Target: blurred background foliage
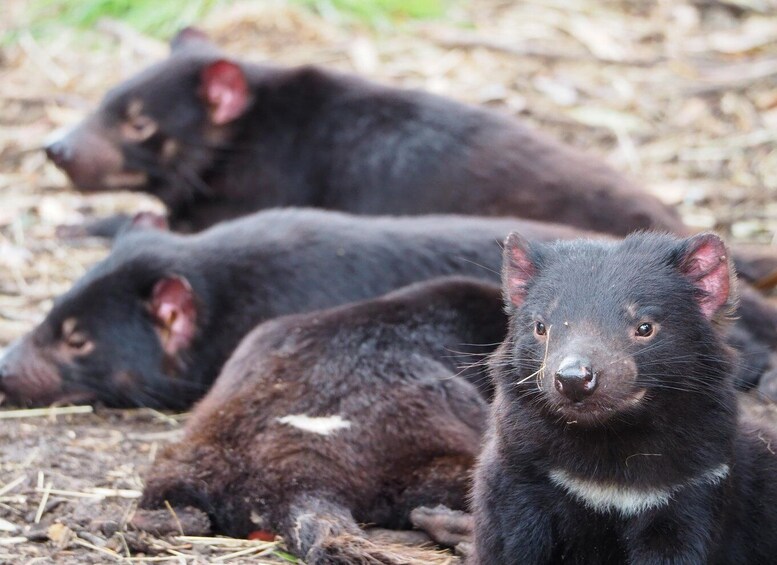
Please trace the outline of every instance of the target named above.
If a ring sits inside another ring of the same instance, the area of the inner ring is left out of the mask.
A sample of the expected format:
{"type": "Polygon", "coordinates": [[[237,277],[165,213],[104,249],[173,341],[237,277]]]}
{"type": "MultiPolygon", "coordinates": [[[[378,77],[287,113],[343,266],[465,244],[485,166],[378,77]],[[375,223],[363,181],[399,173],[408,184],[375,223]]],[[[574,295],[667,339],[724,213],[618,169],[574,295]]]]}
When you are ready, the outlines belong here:
{"type": "MultiPolygon", "coordinates": [[[[122,21],[142,33],[159,38],[168,37],[183,26],[205,19],[210,13],[234,2],[234,0],[31,0],[24,28],[36,37],[43,37],[54,32],[63,25],[79,28],[91,28],[102,19],[113,19],[122,21]]],[[[329,18],[335,18],[345,21],[356,21],[375,27],[384,27],[406,20],[441,18],[455,0],[290,0],[329,18]]],[[[16,29],[5,33],[4,42],[12,41],[20,30],[16,29]]]]}

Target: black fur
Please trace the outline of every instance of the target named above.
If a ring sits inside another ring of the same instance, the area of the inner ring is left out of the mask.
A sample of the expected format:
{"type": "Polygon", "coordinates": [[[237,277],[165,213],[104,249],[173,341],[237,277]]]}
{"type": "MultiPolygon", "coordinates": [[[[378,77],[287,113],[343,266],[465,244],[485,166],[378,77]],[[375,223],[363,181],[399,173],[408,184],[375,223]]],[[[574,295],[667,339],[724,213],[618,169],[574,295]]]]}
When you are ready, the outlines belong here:
{"type": "Polygon", "coordinates": [[[692,248],[698,240],[679,240],[668,236],[639,234],[618,243],[575,242],[525,246],[516,240],[505,249],[505,291],[511,320],[507,338],[491,361],[496,390],[488,439],[477,468],[474,504],[476,527],[475,555],[470,561],[481,565],[519,563],[758,564],[772,562],[777,552],[777,463],[770,432],[739,424],[728,350],[720,335],[730,302],[716,301],[713,315],[704,316],[701,305],[712,296],[734,295],[723,274],[703,292],[705,275],[698,275],[692,248]],[[668,503],[627,514],[612,507],[595,510],[549,477],[560,470],[576,481],[632,489],[674,489],[668,503]],[[561,360],[585,357],[593,370],[595,388],[576,405],[565,392],[561,360]],[[729,474],[718,481],[705,474],[728,464],[729,474]],[[654,332],[643,338],[634,332],[647,321],[654,332]]]}
{"type": "Polygon", "coordinates": [[[649,227],[679,232],[685,229],[676,212],[600,161],[567,147],[507,116],[426,93],[393,88],[314,66],[291,68],[229,61],[233,69],[245,77],[247,92],[237,89],[234,97],[246,99],[237,116],[226,123],[215,123],[206,93],[206,69],[227,58],[200,35],[189,33],[191,40],[175,41],[171,57],[109,90],[98,109],[75,130],[48,147],[49,157],[67,172],[77,187],[87,191],[129,189],[157,195],[168,207],[171,226],[178,231],[200,230],[222,220],[274,206],[309,206],[366,214],[409,214],[450,213],[524,217],[552,221],[619,235],[649,227]]]}
{"type": "Polygon", "coordinates": [[[256,324],[267,319],[373,297],[412,282],[449,274],[465,274],[496,281],[500,254],[499,241],[517,224],[540,240],[577,233],[564,227],[511,220],[489,220],[462,217],[392,218],[362,218],[322,211],[289,209],[268,211],[220,225],[198,235],[181,235],[155,230],[131,231],[117,241],[110,255],[92,269],[57,301],[45,320],[29,335],[12,347],[0,364],[1,388],[11,400],[25,404],[43,404],[65,399],[96,400],[115,406],[138,405],[184,408],[204,394],[237,344],[256,324]],[[175,275],[187,279],[194,292],[197,329],[189,346],[173,356],[166,355],[160,342],[160,327],[150,312],[151,292],[158,280],[175,275]],[[76,319],[78,330],[95,343],[88,354],[66,347],[62,326],[67,319],[76,319]]]}
{"type": "MultiPolygon", "coordinates": [[[[217,226],[197,235],[178,235],[160,231],[130,232],[118,240],[109,257],[92,269],[57,301],[45,320],[0,361],[0,388],[14,401],[26,404],[44,404],[63,399],[96,400],[116,406],[136,405],[184,407],[203,395],[240,339],[262,320],[376,296],[405,284],[441,275],[462,274],[497,281],[500,259],[499,243],[508,231],[518,228],[535,240],[571,239],[585,233],[567,227],[519,220],[448,216],[409,218],[361,218],[333,212],[288,209],[270,210],[217,226]],[[192,287],[196,317],[195,332],[189,345],[169,356],[159,342],[165,331],[150,311],[152,289],[163,277],[183,276],[192,287]],[[77,329],[95,343],[88,355],[63,343],[63,323],[70,318],[78,321],[77,329]]],[[[738,340],[745,350],[740,379],[754,385],[764,368],[773,343],[753,336],[738,340]]],[[[740,326],[747,337],[775,315],[768,305],[755,305],[740,326]]]]}
{"type": "Polygon", "coordinates": [[[206,397],[195,407],[182,441],[165,448],[150,471],[134,524],[138,528],[160,530],[153,511],[172,504],[178,515],[190,515],[192,506],[209,514],[214,531],[242,537],[257,529],[282,535],[291,550],[309,564],[422,564],[429,561],[403,559],[401,550],[394,555],[366,541],[356,524],[368,524],[391,528],[409,528],[409,512],[418,505],[442,503],[457,509],[465,508],[471,470],[486,425],[486,399],[477,391],[485,372],[484,356],[495,348],[504,335],[506,320],[502,310],[498,286],[473,280],[448,278],[413,285],[379,298],[322,311],[284,317],[261,324],[245,338],[206,397]],[[287,418],[337,418],[339,426],[328,433],[312,431],[283,420],[287,418]]]}

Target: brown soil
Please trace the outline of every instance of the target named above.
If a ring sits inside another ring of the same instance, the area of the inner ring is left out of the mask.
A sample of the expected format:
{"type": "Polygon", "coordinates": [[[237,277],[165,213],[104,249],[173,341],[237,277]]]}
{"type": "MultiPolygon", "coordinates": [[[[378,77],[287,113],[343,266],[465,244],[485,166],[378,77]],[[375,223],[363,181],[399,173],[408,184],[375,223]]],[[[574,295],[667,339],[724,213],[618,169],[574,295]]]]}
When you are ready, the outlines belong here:
{"type": "MultiPolygon", "coordinates": [[[[535,1],[475,0],[457,4],[443,22],[414,22],[376,31],[280,2],[244,2],[226,8],[200,24],[230,53],[287,64],[318,63],[402,86],[423,88],[470,102],[494,106],[526,120],[632,174],[663,199],[678,206],[689,225],[719,230],[732,241],[777,244],[777,4],[773,0],[535,1]]],[[[0,47],[0,298],[0,349],[34,325],[51,305],[51,301],[107,251],[100,241],[65,242],[54,238],[55,226],[121,210],[160,209],[152,199],[131,194],[87,196],[75,193],[39,149],[47,134],[82,117],[108,87],[164,55],[167,46],[115,22],[106,22],[91,30],[62,29],[44,40],[22,33],[18,42],[0,47]]],[[[38,416],[4,410],[0,444],[0,561],[11,563],[105,563],[133,556],[191,563],[221,561],[237,564],[273,548],[259,542],[151,538],[123,530],[142,484],[141,477],[159,446],[177,437],[183,418],[146,410],[118,411],[98,409],[94,413],[38,416]]],[[[25,0],[4,0],[0,32],[24,27],[25,0]]],[[[774,418],[774,407],[757,405],[755,411],[774,418]]]]}

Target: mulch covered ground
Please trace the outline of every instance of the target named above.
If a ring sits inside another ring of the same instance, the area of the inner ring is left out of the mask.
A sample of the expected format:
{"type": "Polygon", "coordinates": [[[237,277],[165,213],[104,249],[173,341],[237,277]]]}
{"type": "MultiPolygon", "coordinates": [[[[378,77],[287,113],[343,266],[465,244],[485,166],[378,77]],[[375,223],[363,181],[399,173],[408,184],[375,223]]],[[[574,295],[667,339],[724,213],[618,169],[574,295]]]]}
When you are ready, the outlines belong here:
{"type": "MultiPolygon", "coordinates": [[[[358,73],[387,83],[422,88],[474,103],[492,106],[523,119],[635,176],[659,197],[678,206],[689,225],[717,230],[733,241],[777,245],[777,2],[766,0],[631,0],[602,2],[595,0],[479,0],[456,3],[444,20],[367,28],[329,12],[323,16],[284,2],[244,2],[220,10],[200,23],[228,53],[286,64],[315,63],[358,73]]],[[[0,47],[0,349],[33,326],[61,293],[108,249],[101,241],[61,241],[54,236],[55,226],[117,211],[160,208],[152,199],[130,194],[86,196],[73,192],[40,150],[44,138],[56,128],[76,122],[94,105],[108,87],[166,54],[166,45],[116,22],[103,22],[91,30],[64,28],[40,38],[24,31],[27,1],[4,0],[0,32],[21,28],[15,40],[0,47]]],[[[40,414],[0,409],[0,561],[11,563],[104,563],[119,560],[198,562],[280,562],[272,543],[173,537],[162,541],[123,529],[142,487],[142,475],[160,446],[178,436],[185,417],[146,410],[62,409],[40,414]]],[[[758,404],[753,410],[774,417],[774,407],[758,404]]]]}

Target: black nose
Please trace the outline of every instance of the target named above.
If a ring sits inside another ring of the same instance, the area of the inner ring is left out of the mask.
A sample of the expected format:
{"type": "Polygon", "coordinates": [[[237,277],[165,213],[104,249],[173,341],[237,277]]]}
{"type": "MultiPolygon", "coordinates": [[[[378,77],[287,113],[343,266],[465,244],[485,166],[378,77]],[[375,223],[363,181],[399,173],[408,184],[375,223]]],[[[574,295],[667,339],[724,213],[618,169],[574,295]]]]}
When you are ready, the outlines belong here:
{"type": "Polygon", "coordinates": [[[561,363],[558,370],[555,375],[555,386],[558,391],[574,402],[578,402],[582,400],[593,393],[597,386],[597,381],[596,374],[592,371],[591,363],[587,358],[572,356],[564,358],[561,363]]]}
{"type": "Polygon", "coordinates": [[[45,151],[48,158],[59,167],[65,166],[72,158],[72,152],[69,146],[63,141],[57,141],[49,144],[45,147],[45,151]]]}

